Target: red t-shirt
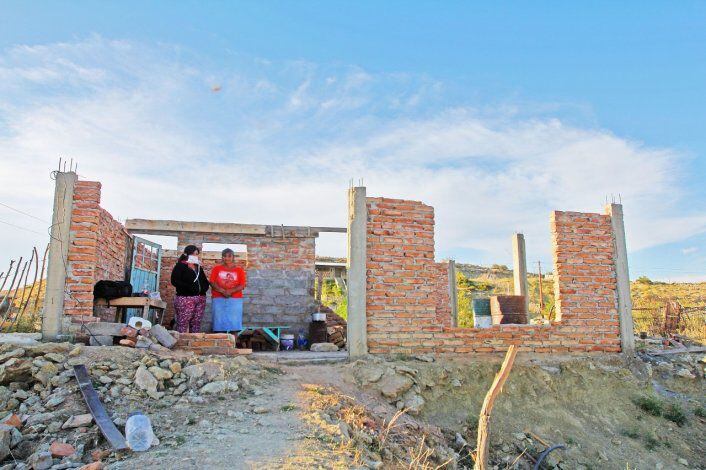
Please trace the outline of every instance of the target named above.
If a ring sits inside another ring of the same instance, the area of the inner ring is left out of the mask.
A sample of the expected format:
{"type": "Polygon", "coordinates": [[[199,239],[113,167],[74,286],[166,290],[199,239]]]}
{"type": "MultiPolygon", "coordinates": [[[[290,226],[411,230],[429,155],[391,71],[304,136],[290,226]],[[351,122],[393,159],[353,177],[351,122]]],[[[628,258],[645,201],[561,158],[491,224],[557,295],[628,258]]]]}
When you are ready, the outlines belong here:
{"type": "MultiPolygon", "coordinates": [[[[246,273],[241,267],[237,266],[229,268],[223,265],[217,265],[212,270],[210,278],[210,282],[224,289],[231,289],[237,286],[246,286],[246,273]]],[[[217,298],[221,298],[225,296],[215,290],[212,290],[212,297],[217,298]]],[[[231,298],[242,298],[242,291],[231,294],[231,298]]]]}

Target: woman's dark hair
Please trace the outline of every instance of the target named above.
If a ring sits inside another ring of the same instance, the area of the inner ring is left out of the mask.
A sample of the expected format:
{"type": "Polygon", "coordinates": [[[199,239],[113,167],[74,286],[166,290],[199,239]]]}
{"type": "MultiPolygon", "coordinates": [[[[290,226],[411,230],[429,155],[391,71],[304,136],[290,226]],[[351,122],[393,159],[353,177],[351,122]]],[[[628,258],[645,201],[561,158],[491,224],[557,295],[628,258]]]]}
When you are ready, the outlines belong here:
{"type": "Polygon", "coordinates": [[[181,254],[178,261],[180,262],[185,261],[187,260],[189,255],[191,255],[196,252],[200,250],[198,247],[194,245],[187,245],[184,249],[183,254],[181,254]]]}

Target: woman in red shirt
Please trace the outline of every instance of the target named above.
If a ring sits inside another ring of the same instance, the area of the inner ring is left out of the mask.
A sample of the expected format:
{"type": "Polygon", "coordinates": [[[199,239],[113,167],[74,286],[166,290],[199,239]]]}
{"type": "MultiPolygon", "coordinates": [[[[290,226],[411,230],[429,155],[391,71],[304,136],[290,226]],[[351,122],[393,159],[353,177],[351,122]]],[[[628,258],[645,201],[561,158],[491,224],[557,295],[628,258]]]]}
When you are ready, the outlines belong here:
{"type": "Polygon", "coordinates": [[[242,293],[246,285],[246,272],[234,263],[234,251],[227,247],[222,253],[222,263],[214,267],[211,272],[210,282],[212,289],[213,331],[226,332],[242,330],[242,322],[243,304],[242,293]]]}

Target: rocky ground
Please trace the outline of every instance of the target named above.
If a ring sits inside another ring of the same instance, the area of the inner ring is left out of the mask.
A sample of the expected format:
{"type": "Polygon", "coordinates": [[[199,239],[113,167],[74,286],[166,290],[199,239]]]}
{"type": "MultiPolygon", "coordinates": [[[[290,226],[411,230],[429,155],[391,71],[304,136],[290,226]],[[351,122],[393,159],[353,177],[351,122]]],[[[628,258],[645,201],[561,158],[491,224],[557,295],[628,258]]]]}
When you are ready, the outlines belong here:
{"type": "MultiPolygon", "coordinates": [[[[0,346],[0,453],[0,469],[127,468],[258,468],[275,466],[289,468],[472,468],[479,407],[502,358],[490,357],[439,360],[429,356],[378,358],[338,365],[277,366],[243,357],[198,357],[187,354],[167,354],[117,347],[89,347],[64,344],[5,345],[0,346]],[[108,413],[122,432],[129,412],[142,411],[151,418],[157,440],[147,453],[112,452],[90,417],[73,375],[73,364],[85,364],[108,413]]],[[[582,358],[532,357],[520,355],[492,414],[491,450],[492,468],[531,468],[534,459],[550,444],[564,444],[566,449],[551,454],[548,469],[706,468],[706,402],[703,355],[679,355],[628,361],[617,356],[582,358]]]]}

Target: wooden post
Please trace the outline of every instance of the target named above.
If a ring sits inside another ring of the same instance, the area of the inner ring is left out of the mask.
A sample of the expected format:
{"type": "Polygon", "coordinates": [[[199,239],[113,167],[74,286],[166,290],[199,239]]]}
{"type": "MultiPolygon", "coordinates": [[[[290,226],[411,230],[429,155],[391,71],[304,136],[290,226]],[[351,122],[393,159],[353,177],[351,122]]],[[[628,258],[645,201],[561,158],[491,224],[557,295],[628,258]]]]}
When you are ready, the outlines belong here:
{"type": "Polygon", "coordinates": [[[489,445],[488,438],[489,432],[490,416],[494,402],[497,397],[501,392],[503,386],[509,375],[513,365],[517,351],[517,345],[511,345],[506,354],[502,365],[485,397],[480,413],[478,425],[477,440],[477,452],[475,461],[474,470],[487,470],[488,450],[489,445]]]}

